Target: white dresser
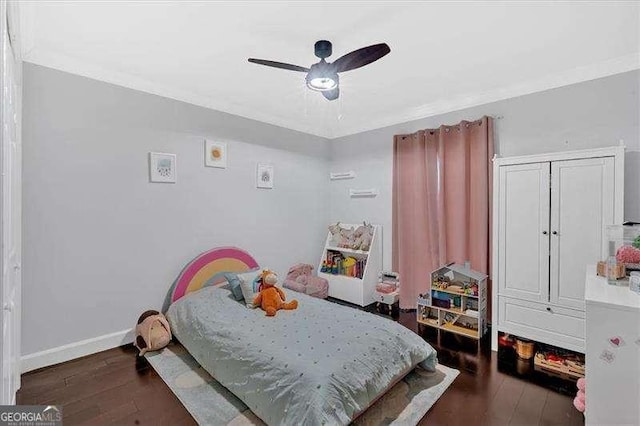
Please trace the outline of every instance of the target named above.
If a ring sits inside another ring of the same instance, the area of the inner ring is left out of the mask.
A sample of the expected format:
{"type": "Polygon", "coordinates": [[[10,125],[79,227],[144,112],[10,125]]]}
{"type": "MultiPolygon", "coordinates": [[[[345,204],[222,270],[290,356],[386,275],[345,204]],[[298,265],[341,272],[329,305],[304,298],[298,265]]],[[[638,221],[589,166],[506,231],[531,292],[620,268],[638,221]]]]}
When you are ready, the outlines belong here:
{"type": "Polygon", "coordinates": [[[622,224],[624,187],[624,147],[615,147],[589,150],[494,159],[493,246],[493,285],[492,348],[497,351],[497,333],[503,332],[579,352],[585,352],[585,335],[584,271],[586,266],[606,258],[607,244],[606,225],[622,224]]]}
{"type": "Polygon", "coordinates": [[[640,425],[640,295],[631,292],[628,287],[609,286],[605,278],[599,277],[595,274],[595,265],[588,269],[585,289],[586,309],[586,377],[587,385],[585,422],[590,425],[640,425]]]}

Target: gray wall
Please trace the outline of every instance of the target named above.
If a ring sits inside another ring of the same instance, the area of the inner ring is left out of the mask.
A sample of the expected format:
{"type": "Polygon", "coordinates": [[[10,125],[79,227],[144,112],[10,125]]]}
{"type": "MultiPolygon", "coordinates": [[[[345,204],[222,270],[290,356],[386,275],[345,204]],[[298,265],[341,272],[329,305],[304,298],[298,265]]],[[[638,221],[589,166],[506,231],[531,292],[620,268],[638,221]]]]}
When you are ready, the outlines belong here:
{"type": "Polygon", "coordinates": [[[273,268],[283,276],[290,265],[301,261],[315,263],[320,259],[328,216],[328,141],[316,137],[30,64],[24,64],[23,160],[24,164],[24,221],[22,354],[28,354],[132,327],[142,310],[161,307],[168,288],[186,262],[199,253],[215,246],[234,245],[249,250],[261,265],[273,268]],[[177,184],[148,183],[148,151],[177,153],[177,184]],[[204,167],[204,137],[230,140],[227,170],[204,167]],[[272,162],[275,167],[275,190],[255,189],[256,162],[272,162]]]}
{"type": "Polygon", "coordinates": [[[390,269],[392,136],[488,115],[505,117],[496,121],[496,151],[505,156],[609,146],[623,140],[627,146],[626,218],[640,220],[639,72],[633,72],[375,130],[330,141],[309,135],[30,64],[24,64],[23,164],[23,355],[130,328],[144,309],[160,307],[168,288],[184,264],[201,251],[220,245],[236,245],[248,249],[262,264],[284,274],[289,265],[301,261],[316,263],[320,256],[328,221],[358,222],[364,220],[384,224],[384,267],[390,269]],[[147,152],[152,151],[177,153],[178,184],[152,184],[148,182],[147,152]],[[229,167],[225,170],[203,167],[203,137],[229,141],[229,167]],[[255,189],[255,167],[259,160],[275,164],[275,190],[255,189]],[[380,196],[372,199],[349,199],[348,188],[379,188],[380,196]],[[357,171],[356,180],[328,182],[327,171],[357,171]]]}
{"type": "Polygon", "coordinates": [[[358,174],[355,180],[334,181],[330,182],[330,220],[356,223],[364,220],[382,224],[384,231],[383,251],[385,268],[391,268],[391,215],[392,151],[393,135],[414,132],[421,129],[438,127],[443,124],[454,124],[464,119],[473,120],[485,115],[502,116],[495,124],[495,140],[497,153],[502,156],[509,156],[613,146],[623,140],[627,147],[625,171],[625,218],[640,221],[640,120],[639,91],[640,72],[636,71],[609,77],[423,119],[331,140],[331,172],[337,172],[353,170],[358,174]],[[351,199],[348,195],[348,188],[379,188],[380,196],[370,199],[351,199]]]}

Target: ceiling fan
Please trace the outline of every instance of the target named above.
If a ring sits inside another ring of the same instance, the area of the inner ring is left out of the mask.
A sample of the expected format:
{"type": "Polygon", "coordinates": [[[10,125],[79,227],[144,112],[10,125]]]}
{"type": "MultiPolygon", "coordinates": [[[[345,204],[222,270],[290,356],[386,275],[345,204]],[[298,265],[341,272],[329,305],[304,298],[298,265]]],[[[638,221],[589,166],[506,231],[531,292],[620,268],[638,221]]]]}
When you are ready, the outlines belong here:
{"type": "Polygon", "coordinates": [[[249,58],[249,62],[282,69],[307,73],[306,78],[307,87],[313,90],[322,92],[325,98],[329,100],[336,100],[339,96],[339,80],[338,73],[348,71],[362,67],[376,61],[389,53],[390,49],[386,43],[376,44],[356,50],[342,56],[331,63],[325,61],[332,53],[332,42],[325,40],[321,40],[316,42],[314,46],[315,54],[321,60],[309,68],[291,64],[261,59],[249,58]]]}

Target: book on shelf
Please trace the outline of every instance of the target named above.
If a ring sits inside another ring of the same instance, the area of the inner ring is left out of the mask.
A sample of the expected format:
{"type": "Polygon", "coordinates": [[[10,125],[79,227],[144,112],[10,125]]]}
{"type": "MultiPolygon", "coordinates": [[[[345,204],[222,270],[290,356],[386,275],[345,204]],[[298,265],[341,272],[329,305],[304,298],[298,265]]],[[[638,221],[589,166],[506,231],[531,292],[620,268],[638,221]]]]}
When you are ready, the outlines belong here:
{"type": "Polygon", "coordinates": [[[358,259],[349,256],[345,256],[342,252],[335,250],[327,249],[325,258],[321,266],[321,272],[336,275],[342,275],[362,279],[366,265],[366,259],[358,259]]]}

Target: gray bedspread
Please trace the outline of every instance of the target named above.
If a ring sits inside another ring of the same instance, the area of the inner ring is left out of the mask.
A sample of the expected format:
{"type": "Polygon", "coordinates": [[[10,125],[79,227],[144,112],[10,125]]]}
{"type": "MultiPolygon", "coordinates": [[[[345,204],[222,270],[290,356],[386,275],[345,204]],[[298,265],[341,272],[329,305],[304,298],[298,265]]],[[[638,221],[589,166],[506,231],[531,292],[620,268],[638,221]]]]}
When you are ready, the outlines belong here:
{"type": "Polygon", "coordinates": [[[287,290],[288,299],[297,298],[300,302],[297,311],[279,311],[275,317],[267,317],[261,309],[247,309],[244,304],[234,300],[229,291],[223,288],[208,287],[182,298],[170,306],[167,315],[173,333],[204,369],[239,398],[259,417],[269,425],[324,425],[347,424],[358,414],[368,407],[393,384],[419,364],[424,368],[433,370],[437,362],[435,350],[418,335],[389,319],[287,290]]]}

